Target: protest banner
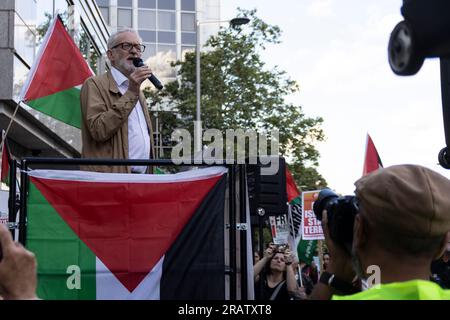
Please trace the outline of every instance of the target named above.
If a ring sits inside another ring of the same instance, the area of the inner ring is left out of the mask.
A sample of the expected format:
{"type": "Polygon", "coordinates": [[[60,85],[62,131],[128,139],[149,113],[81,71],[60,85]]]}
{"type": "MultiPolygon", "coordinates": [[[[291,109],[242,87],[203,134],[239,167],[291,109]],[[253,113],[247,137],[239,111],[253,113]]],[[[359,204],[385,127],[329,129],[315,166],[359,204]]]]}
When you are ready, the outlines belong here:
{"type": "Polygon", "coordinates": [[[323,240],[324,238],[323,231],[321,226],[321,222],[317,219],[313,211],[314,195],[320,193],[320,189],[315,191],[308,191],[302,193],[302,240],[323,240]]]}

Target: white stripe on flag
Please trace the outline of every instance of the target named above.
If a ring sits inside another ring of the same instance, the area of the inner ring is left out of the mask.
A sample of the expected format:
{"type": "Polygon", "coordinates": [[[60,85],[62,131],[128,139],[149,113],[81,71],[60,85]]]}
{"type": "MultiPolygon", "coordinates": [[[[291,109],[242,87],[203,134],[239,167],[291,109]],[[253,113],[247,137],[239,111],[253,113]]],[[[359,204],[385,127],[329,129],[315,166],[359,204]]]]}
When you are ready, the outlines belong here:
{"type": "Polygon", "coordinates": [[[51,170],[32,170],[29,172],[29,176],[45,179],[62,180],[82,181],[86,182],[90,181],[95,182],[116,182],[139,183],[139,182],[150,183],[179,182],[201,180],[220,176],[227,172],[227,168],[223,167],[212,167],[208,168],[187,171],[174,174],[129,174],[103,173],[83,171],[51,170]]]}
{"type": "Polygon", "coordinates": [[[160,300],[160,282],[162,274],[162,268],[164,259],[164,255],[133,292],[130,293],[114,275],[109,270],[101,261],[100,259],[96,258],[96,269],[97,273],[96,278],[96,294],[97,300],[160,300]]]}

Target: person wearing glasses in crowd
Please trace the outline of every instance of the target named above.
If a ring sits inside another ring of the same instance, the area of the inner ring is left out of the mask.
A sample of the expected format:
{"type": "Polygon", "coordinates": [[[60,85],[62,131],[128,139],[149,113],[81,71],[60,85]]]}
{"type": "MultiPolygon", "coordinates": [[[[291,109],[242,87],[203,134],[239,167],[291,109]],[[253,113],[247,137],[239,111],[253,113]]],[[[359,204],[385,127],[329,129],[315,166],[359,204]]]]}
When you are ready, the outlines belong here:
{"type": "MultiPolygon", "coordinates": [[[[111,65],[111,69],[104,74],[87,79],[83,85],[81,91],[82,129],[82,157],[86,158],[129,159],[147,159],[154,158],[153,132],[147,104],[144,96],[140,89],[142,83],[153,73],[149,66],[144,66],[136,68],[133,63],[133,58],[140,58],[145,49],[140,37],[135,30],[125,29],[112,34],[107,43],[107,56],[111,65]]],[[[145,173],[149,171],[148,166],[82,166],[82,170],[105,172],[128,173],[145,173]]]]}

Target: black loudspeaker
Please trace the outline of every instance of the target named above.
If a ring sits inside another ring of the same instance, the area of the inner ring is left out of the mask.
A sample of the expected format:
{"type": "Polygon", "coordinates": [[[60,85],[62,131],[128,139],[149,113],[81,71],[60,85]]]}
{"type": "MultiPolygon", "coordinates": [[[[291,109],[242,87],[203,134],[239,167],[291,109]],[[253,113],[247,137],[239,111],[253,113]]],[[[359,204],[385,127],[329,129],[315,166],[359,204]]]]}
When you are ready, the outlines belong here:
{"type": "Polygon", "coordinates": [[[268,175],[262,174],[265,167],[270,167],[270,165],[249,165],[247,168],[247,181],[249,197],[250,211],[251,217],[263,216],[265,219],[269,216],[285,214],[288,210],[287,205],[286,178],[285,172],[286,168],[285,159],[278,156],[278,169],[276,173],[268,175]]]}

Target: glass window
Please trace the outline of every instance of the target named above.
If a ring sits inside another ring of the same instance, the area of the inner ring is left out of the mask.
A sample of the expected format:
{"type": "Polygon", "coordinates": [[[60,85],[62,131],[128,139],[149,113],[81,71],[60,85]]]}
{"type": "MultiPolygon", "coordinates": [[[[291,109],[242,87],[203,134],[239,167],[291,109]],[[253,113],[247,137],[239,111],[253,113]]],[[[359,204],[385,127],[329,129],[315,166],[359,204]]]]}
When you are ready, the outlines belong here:
{"type": "Polygon", "coordinates": [[[15,3],[15,10],[25,23],[29,25],[35,25],[36,23],[36,14],[37,10],[36,1],[34,0],[16,0],[15,3]]]}
{"type": "Polygon", "coordinates": [[[158,12],[158,29],[167,30],[175,30],[175,13],[169,12],[158,12]]]}
{"type": "Polygon", "coordinates": [[[132,27],[132,10],[126,9],[118,9],[118,27],[132,27]]]}
{"type": "MultiPolygon", "coordinates": [[[[49,24],[52,19],[53,7],[53,1],[49,0],[39,0],[36,13],[36,31],[38,51],[49,25],[49,24]]],[[[60,1],[54,1],[55,7],[55,14],[59,13],[63,18],[63,19],[67,19],[67,2],[59,0],[60,1]]],[[[16,0],[16,3],[21,1],[20,0],[16,0]]]]}
{"type": "Polygon", "coordinates": [[[176,60],[176,46],[174,45],[158,45],[158,51],[157,55],[158,67],[162,69],[158,71],[160,72],[157,74],[160,75],[162,79],[163,78],[169,78],[174,77],[176,76],[176,72],[175,68],[171,67],[170,63],[176,60]]]}
{"type": "Polygon", "coordinates": [[[187,33],[183,32],[181,36],[181,40],[182,44],[196,44],[196,33],[187,33]]]}
{"type": "Polygon", "coordinates": [[[195,14],[187,13],[182,13],[181,16],[181,30],[184,31],[188,31],[195,32],[195,14]]]}
{"type": "Polygon", "coordinates": [[[139,0],[138,5],[139,8],[152,8],[150,9],[156,8],[156,0],[139,0]]]}
{"type": "Polygon", "coordinates": [[[146,42],[156,42],[156,33],[155,31],[139,30],[139,34],[143,41],[146,42]]]}
{"type": "Polygon", "coordinates": [[[158,0],[158,9],[173,10],[175,10],[176,9],[175,4],[175,0],[158,0]]]}
{"type": "Polygon", "coordinates": [[[26,81],[29,73],[29,69],[15,56],[14,55],[13,78],[13,97],[17,102],[19,99],[20,93],[22,88],[26,81]]]}
{"type": "Polygon", "coordinates": [[[156,28],[156,13],[155,11],[147,10],[139,10],[138,15],[138,28],[141,29],[150,29],[155,30],[156,28]]]}
{"type": "Polygon", "coordinates": [[[158,42],[163,43],[176,43],[176,36],[175,32],[158,32],[158,42]]]}
{"type": "Polygon", "coordinates": [[[14,47],[19,56],[23,59],[31,66],[33,62],[35,57],[36,37],[34,31],[30,30],[16,13],[15,15],[14,38],[14,47]]]}
{"type": "Polygon", "coordinates": [[[109,6],[109,0],[96,0],[97,5],[100,7],[100,6],[107,7],[109,6]]]}
{"type": "Polygon", "coordinates": [[[146,43],[143,44],[147,47],[142,55],[142,59],[145,61],[149,58],[155,56],[156,54],[156,44],[146,43]]]}
{"type": "Polygon", "coordinates": [[[195,11],[195,0],[181,0],[181,9],[184,11],[195,11]]]}
{"type": "Polygon", "coordinates": [[[107,7],[100,7],[100,11],[103,17],[103,18],[107,24],[111,23],[109,21],[109,8],[107,7]]]}
{"type": "Polygon", "coordinates": [[[169,53],[170,57],[174,60],[176,59],[176,46],[174,45],[158,45],[158,52],[160,52],[169,53]]]}
{"type": "MultiPolygon", "coordinates": [[[[46,0],[46,2],[48,2],[52,3],[51,5],[52,7],[54,2],[55,10],[55,14],[63,14],[61,13],[67,14],[68,8],[70,4],[68,3],[71,2],[75,2],[72,0],[71,1],[65,0],[53,0],[55,1],[50,0],[46,0]]],[[[42,0],[36,0],[39,7],[41,4],[42,0]]]]}
{"type": "Polygon", "coordinates": [[[88,63],[91,68],[94,72],[98,71],[98,65],[99,59],[101,55],[96,48],[93,43],[87,32],[83,26],[82,26],[78,29],[79,39],[78,46],[84,58],[88,63]]]}
{"type": "Polygon", "coordinates": [[[132,7],[132,0],[118,0],[118,6],[121,7],[132,7]]]}

